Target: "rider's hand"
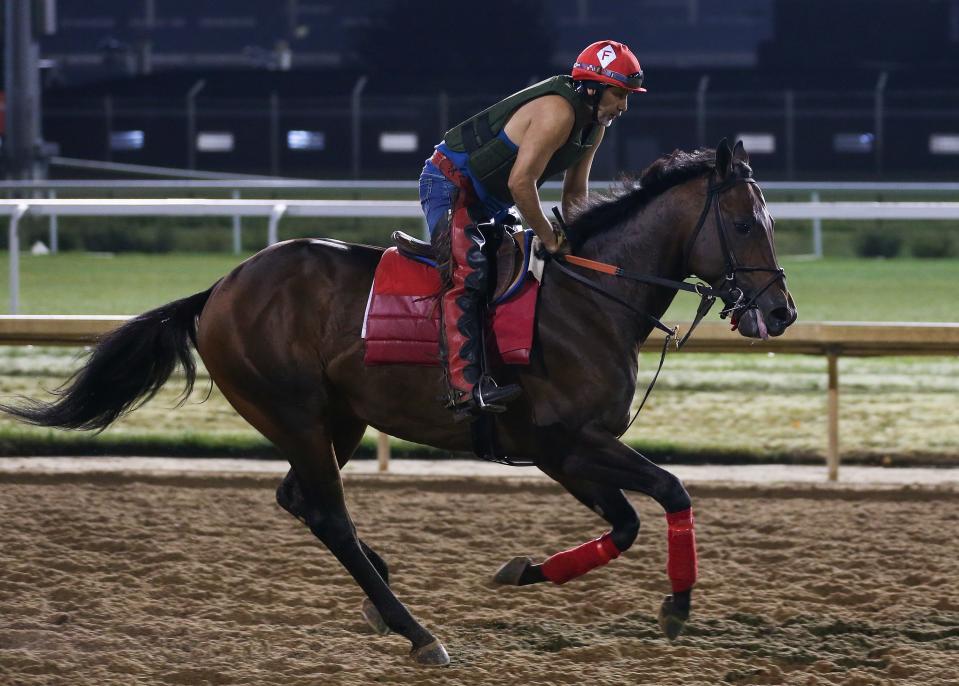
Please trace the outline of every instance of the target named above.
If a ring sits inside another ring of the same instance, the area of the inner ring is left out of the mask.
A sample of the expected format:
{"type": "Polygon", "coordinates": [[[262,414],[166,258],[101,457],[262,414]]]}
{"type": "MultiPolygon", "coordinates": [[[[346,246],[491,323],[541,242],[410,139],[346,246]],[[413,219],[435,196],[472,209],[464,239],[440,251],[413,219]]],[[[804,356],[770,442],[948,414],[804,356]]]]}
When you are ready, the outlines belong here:
{"type": "Polygon", "coordinates": [[[571,248],[565,233],[558,224],[557,222],[551,222],[551,226],[553,235],[553,243],[545,246],[549,253],[555,255],[566,255],[571,253],[571,248]]]}

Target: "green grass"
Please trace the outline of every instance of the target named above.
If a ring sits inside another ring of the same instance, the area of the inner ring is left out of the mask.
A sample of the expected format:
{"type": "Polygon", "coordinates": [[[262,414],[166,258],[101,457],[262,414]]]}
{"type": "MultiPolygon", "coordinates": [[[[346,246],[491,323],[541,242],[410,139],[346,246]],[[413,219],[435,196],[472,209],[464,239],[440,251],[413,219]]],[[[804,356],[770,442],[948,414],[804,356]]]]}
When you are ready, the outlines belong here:
{"type": "MultiPolygon", "coordinates": [[[[134,314],[205,289],[236,266],[244,257],[215,253],[167,255],[63,253],[49,256],[21,256],[21,314],[134,314]]],[[[789,286],[798,305],[802,321],[842,320],[855,321],[956,321],[958,311],[953,293],[959,281],[959,260],[922,260],[906,258],[879,260],[829,258],[817,261],[786,257],[781,261],[787,272],[789,286]]],[[[691,319],[696,307],[695,299],[680,293],[667,317],[679,321],[691,319]]],[[[0,309],[9,301],[7,253],[0,253],[0,309]]]]}
{"type": "MultiPolygon", "coordinates": [[[[62,253],[55,255],[41,256],[21,255],[21,314],[135,314],[205,289],[236,266],[244,258],[225,254],[176,254],[168,255],[62,253]]],[[[0,302],[9,303],[8,260],[5,253],[0,261],[0,302]]]]}
{"type": "MultiPolygon", "coordinates": [[[[817,357],[773,355],[672,355],[647,408],[625,439],[649,456],[664,460],[823,460],[826,432],[825,360],[817,357]]],[[[841,433],[845,461],[954,464],[959,458],[959,357],[945,358],[842,359],[841,433]]],[[[201,290],[234,267],[241,258],[220,254],[154,256],[131,254],[109,256],[71,253],[44,257],[22,256],[22,312],[36,314],[134,314],[201,290]]],[[[174,410],[180,385],[175,377],[152,402],[97,437],[35,429],[0,418],[0,454],[66,453],[240,455],[270,455],[272,450],[229,406],[216,390],[204,404],[209,379],[203,375],[189,404],[174,410]]],[[[957,310],[952,294],[959,279],[959,260],[860,260],[831,258],[819,261],[783,259],[802,320],[955,321],[957,310]]],[[[77,349],[0,347],[0,399],[20,395],[37,397],[60,384],[77,365],[77,349]]],[[[695,311],[696,299],[680,294],[666,320],[687,322],[695,311]]],[[[641,355],[641,388],[653,372],[654,353],[641,355]]],[[[7,298],[6,257],[0,257],[0,305],[7,298]]],[[[372,437],[368,437],[363,454],[373,454],[372,437]]]]}

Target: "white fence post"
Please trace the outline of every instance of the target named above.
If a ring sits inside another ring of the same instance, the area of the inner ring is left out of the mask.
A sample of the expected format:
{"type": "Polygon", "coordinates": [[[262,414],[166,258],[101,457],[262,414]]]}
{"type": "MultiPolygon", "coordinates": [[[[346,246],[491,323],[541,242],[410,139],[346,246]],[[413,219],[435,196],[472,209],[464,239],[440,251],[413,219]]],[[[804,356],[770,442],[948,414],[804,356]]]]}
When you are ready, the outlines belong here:
{"type": "MultiPolygon", "coordinates": [[[[812,220],[813,238],[813,253],[817,259],[822,258],[823,256],[822,229],[822,220],[817,217],[812,220]]],[[[815,191],[811,193],[811,201],[815,203],[820,202],[820,196],[818,192],[815,191]]]]}
{"type": "Polygon", "coordinates": [[[278,242],[278,225],[287,208],[287,204],[278,204],[273,206],[272,210],[269,217],[268,232],[268,236],[267,241],[268,245],[272,245],[278,242]]]}
{"type": "Polygon", "coordinates": [[[20,220],[28,211],[29,205],[22,203],[17,205],[14,212],[10,217],[8,236],[9,260],[10,314],[19,314],[19,238],[18,227],[20,220]]]}
{"type": "MultiPolygon", "coordinates": [[[[55,213],[51,213],[49,220],[49,247],[52,254],[58,254],[58,217],[55,213]]],[[[49,194],[49,199],[56,199],[56,191],[50,189],[49,194]]]]}
{"type": "MultiPolygon", "coordinates": [[[[242,250],[242,231],[241,224],[242,220],[239,215],[234,214],[232,219],[233,233],[233,250],[234,254],[239,255],[242,250]]],[[[239,188],[232,191],[232,198],[236,200],[240,199],[241,195],[239,188]]]]}
{"type": "Polygon", "coordinates": [[[829,481],[837,481],[839,469],[839,387],[838,354],[834,348],[827,353],[828,379],[827,403],[828,407],[828,442],[827,455],[828,477],[829,481]]]}
{"type": "Polygon", "coordinates": [[[390,448],[389,435],[379,431],[377,439],[377,450],[378,472],[388,472],[389,468],[390,454],[390,448]]]}

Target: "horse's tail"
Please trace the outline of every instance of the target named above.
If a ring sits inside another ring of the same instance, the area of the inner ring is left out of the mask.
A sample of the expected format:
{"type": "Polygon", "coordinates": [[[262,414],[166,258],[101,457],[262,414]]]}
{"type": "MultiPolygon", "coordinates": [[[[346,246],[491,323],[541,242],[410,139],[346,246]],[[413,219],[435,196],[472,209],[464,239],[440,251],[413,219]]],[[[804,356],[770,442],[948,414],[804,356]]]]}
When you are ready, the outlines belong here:
{"type": "Polygon", "coordinates": [[[26,399],[22,406],[0,405],[0,410],[25,422],[41,426],[69,429],[102,431],[121,416],[136,409],[156,395],[179,363],[186,374],[186,387],[179,402],[184,402],[192,390],[196,377],[196,365],[191,351],[196,347],[197,318],[212,293],[212,287],[206,291],[167,304],[138,316],[101,338],[84,365],[53,393],[57,398],[50,402],[26,399]]]}

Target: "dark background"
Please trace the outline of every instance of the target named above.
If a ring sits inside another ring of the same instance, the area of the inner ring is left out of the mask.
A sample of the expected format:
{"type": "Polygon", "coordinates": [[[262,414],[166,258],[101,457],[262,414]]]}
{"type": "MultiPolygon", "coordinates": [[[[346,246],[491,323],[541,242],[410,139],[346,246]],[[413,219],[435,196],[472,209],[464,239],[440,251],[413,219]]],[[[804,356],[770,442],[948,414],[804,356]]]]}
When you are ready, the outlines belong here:
{"type": "Polygon", "coordinates": [[[720,137],[753,133],[774,136],[774,151],[752,154],[756,168],[765,179],[933,179],[954,177],[959,156],[930,151],[931,135],[959,133],[959,0],[639,0],[612,2],[593,0],[486,0],[476,3],[393,0],[312,1],[308,0],[59,0],[56,33],[40,40],[44,67],[44,135],[65,156],[157,165],[316,178],[413,178],[447,127],[506,95],[551,74],[567,72],[578,51],[595,40],[613,38],[628,43],[642,62],[649,93],[631,97],[629,113],[613,126],[596,162],[594,177],[610,178],[622,171],[636,171],[671,149],[715,144],[720,137]],[[191,153],[185,94],[200,81],[194,130],[233,133],[232,151],[191,153]],[[322,133],[323,149],[297,150],[287,145],[290,129],[322,133]],[[412,151],[384,152],[379,138],[383,132],[415,134],[412,151]],[[110,136],[123,131],[143,131],[142,148],[123,150],[110,136]],[[355,118],[350,94],[361,77],[367,77],[355,118]],[[839,143],[851,139],[861,144],[850,149],[839,143]],[[356,123],[359,152],[352,150],[356,123]]]}

